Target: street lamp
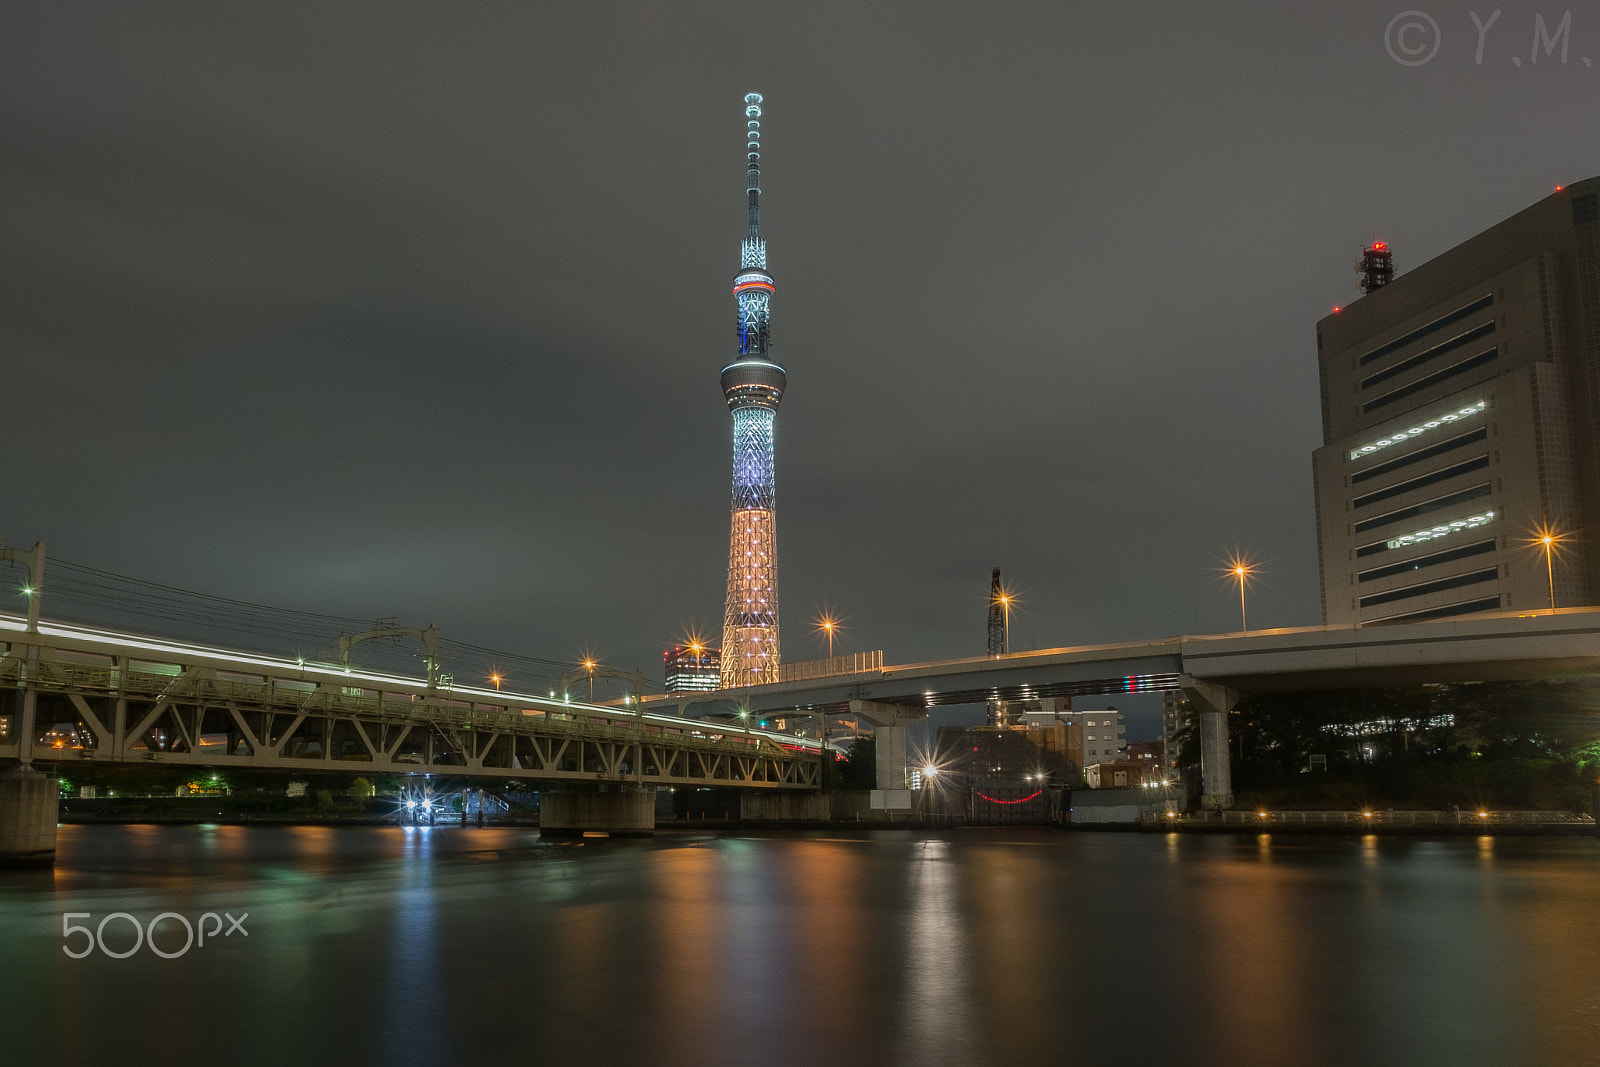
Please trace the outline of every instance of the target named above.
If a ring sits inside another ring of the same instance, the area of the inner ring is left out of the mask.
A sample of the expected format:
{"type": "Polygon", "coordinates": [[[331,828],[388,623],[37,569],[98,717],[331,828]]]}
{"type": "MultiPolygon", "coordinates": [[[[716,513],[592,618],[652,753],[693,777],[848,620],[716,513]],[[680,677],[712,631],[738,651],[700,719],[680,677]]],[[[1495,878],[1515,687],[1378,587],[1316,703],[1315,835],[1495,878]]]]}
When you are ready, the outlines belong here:
{"type": "Polygon", "coordinates": [[[1246,610],[1245,591],[1247,584],[1254,576],[1257,570],[1257,566],[1242,556],[1236,554],[1229,559],[1225,572],[1238,586],[1241,617],[1241,633],[1248,633],[1246,610]]]}
{"type": "Polygon", "coordinates": [[[501,687],[501,676],[497,673],[491,674],[491,679],[498,693],[501,687]]]}
{"type": "Polygon", "coordinates": [[[583,666],[587,669],[589,676],[590,703],[592,704],[594,700],[594,673],[596,665],[595,661],[591,658],[584,660],[583,666]]]}
{"type": "Polygon", "coordinates": [[[1002,607],[1003,623],[1003,652],[1009,655],[1009,608],[1014,598],[1009,592],[1003,591],[996,595],[996,602],[1002,607]]]}
{"type": "Polygon", "coordinates": [[[827,641],[829,659],[833,658],[834,637],[837,631],[841,629],[839,621],[830,614],[825,613],[816,620],[815,632],[825,635],[827,641]]]}
{"type": "Polygon", "coordinates": [[[1553,555],[1566,540],[1565,535],[1546,522],[1535,531],[1535,536],[1528,539],[1528,545],[1542,550],[1546,561],[1550,612],[1554,613],[1556,606],[1553,576],[1553,555]]]}

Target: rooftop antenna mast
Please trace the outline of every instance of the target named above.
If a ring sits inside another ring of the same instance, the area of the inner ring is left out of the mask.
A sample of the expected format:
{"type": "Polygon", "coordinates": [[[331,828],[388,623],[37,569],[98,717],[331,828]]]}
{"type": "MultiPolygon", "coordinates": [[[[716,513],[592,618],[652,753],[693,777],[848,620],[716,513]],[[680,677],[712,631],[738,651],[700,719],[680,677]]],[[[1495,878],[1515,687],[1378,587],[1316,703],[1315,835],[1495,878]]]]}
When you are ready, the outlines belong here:
{"type": "Polygon", "coordinates": [[[1377,241],[1363,250],[1362,259],[1356,266],[1357,272],[1361,275],[1360,288],[1365,295],[1390,283],[1394,277],[1394,267],[1392,253],[1388,245],[1382,241],[1377,241]]]}

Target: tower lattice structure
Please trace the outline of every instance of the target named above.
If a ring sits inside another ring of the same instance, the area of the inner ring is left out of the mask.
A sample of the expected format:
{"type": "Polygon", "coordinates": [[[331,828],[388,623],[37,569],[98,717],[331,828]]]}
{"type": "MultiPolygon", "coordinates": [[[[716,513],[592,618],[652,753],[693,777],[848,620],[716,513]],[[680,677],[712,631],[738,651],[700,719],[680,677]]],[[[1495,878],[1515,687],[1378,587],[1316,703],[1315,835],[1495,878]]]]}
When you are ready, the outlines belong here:
{"type": "Polygon", "coordinates": [[[776,557],[774,435],[775,416],[786,384],[786,371],[769,353],[769,314],[774,282],[767,269],[766,243],[760,232],[760,146],[761,94],[751,93],[744,97],[747,135],[747,231],[742,241],[740,269],[734,280],[733,293],[737,302],[738,359],[723,368],[720,380],[733,418],[733,458],[730,549],[721,663],[721,684],[724,689],[777,681],[780,658],[776,557]]]}
{"type": "MultiPolygon", "coordinates": [[[[989,657],[998,657],[1009,652],[1008,641],[1008,622],[1006,616],[1006,593],[1001,581],[1000,568],[995,568],[992,573],[987,625],[987,653],[989,657]]],[[[997,699],[987,702],[988,725],[993,726],[1004,726],[1010,723],[1009,703],[997,699]]]]}
{"type": "Polygon", "coordinates": [[[995,568],[992,573],[987,625],[987,656],[997,657],[1009,651],[1007,644],[1007,629],[1005,615],[1005,592],[1001,582],[1000,568],[995,568]]]}

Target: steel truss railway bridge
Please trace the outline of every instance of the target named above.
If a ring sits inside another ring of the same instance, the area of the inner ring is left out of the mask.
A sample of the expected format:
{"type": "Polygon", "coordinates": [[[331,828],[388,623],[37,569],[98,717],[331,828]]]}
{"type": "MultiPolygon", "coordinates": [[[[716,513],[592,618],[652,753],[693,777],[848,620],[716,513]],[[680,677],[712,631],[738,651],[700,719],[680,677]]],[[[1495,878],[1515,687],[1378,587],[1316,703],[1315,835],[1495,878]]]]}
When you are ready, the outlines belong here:
{"type": "Polygon", "coordinates": [[[0,614],[0,761],[147,763],[184,766],[394,775],[433,774],[472,778],[523,779],[571,787],[723,786],[751,790],[817,790],[821,778],[818,742],[655,713],[630,700],[621,709],[441,683],[435,672],[422,679],[187,644],[120,632],[42,622],[31,632],[25,619],[0,614]],[[42,740],[57,724],[74,724],[71,739],[42,740]]]}

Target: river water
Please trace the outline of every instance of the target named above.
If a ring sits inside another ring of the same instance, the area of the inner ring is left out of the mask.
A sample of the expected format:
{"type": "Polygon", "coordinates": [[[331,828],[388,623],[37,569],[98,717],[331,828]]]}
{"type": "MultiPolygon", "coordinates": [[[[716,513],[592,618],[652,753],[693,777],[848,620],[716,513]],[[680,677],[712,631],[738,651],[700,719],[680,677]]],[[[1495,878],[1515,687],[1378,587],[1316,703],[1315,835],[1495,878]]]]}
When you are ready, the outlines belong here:
{"type": "Polygon", "coordinates": [[[981,1064],[1150,1062],[1193,1064],[1600,1063],[1600,843],[1592,839],[1444,839],[1114,834],[1016,830],[723,835],[664,833],[653,839],[550,843],[523,829],[62,826],[55,870],[0,874],[0,988],[6,991],[5,1063],[516,1064],[981,1064]],[[205,945],[191,944],[179,919],[162,919],[146,944],[133,931],[168,911],[207,931],[205,945]],[[62,937],[64,913],[89,930],[62,937]]]}

